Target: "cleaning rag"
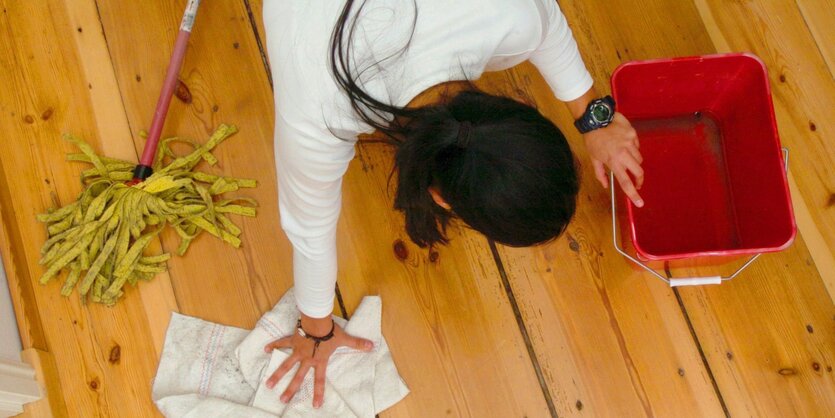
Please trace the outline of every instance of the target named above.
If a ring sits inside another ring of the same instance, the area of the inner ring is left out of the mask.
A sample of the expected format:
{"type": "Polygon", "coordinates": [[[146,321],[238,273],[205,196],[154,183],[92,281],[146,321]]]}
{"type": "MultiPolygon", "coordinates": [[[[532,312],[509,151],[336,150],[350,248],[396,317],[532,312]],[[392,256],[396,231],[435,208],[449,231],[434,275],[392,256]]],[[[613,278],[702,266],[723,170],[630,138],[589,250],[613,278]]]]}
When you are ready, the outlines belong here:
{"type": "Polygon", "coordinates": [[[397,371],[386,342],[381,333],[382,300],[376,296],[365,297],[349,321],[334,316],[334,321],[350,335],[372,340],[375,348],[369,353],[346,347],[338,347],[329,360],[323,405],[318,409],[312,408],[313,386],[313,369],[308,372],[299,390],[288,404],[283,403],[278,399],[295,375],[297,364],[271,389],[266,388],[265,381],[290,353],[289,349],[278,349],[266,354],[264,347],[270,342],[295,332],[299,314],[291,288],[273,309],[262,317],[252,331],[212,323],[196,318],[174,313],[167,332],[162,355],[153,384],[152,398],[165,417],[233,417],[288,417],[343,417],[370,418],[400,401],[409,391],[397,371]]]}

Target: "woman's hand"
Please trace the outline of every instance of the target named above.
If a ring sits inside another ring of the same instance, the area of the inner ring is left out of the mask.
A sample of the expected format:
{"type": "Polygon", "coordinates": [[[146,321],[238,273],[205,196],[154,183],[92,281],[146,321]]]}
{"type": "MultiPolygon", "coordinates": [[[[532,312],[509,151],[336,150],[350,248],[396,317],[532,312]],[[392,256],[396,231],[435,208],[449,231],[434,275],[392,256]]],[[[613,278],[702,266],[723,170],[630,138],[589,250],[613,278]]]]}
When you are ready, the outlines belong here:
{"type": "MultiPolygon", "coordinates": [[[[346,346],[363,351],[370,351],[374,348],[373,343],[369,340],[351,336],[345,333],[337,324],[333,324],[334,330],[334,336],[329,340],[321,343],[313,357],[314,341],[304,337],[295,332],[291,335],[274,341],[264,347],[267,353],[278,348],[292,348],[292,353],[273,373],[265,383],[270,390],[297,362],[300,366],[291,382],[281,396],[281,401],[287,403],[291,400],[298,390],[310,368],[314,368],[314,391],[313,406],[318,409],[324,402],[325,379],[328,360],[337,347],[346,346]]],[[[302,327],[307,334],[315,336],[324,336],[330,331],[332,323],[331,317],[321,318],[312,318],[302,314],[302,327]]]]}
{"type": "Polygon", "coordinates": [[[606,166],[613,172],[621,187],[636,206],[642,207],[644,203],[637,191],[641,188],[644,178],[644,173],[641,167],[642,159],[639,149],[639,141],[635,130],[627,119],[620,113],[616,113],[610,125],[584,134],[585,142],[598,180],[605,188],[609,188],[609,177],[606,171],[606,166]],[[634,176],[635,182],[630,178],[630,174],[634,176]]]}

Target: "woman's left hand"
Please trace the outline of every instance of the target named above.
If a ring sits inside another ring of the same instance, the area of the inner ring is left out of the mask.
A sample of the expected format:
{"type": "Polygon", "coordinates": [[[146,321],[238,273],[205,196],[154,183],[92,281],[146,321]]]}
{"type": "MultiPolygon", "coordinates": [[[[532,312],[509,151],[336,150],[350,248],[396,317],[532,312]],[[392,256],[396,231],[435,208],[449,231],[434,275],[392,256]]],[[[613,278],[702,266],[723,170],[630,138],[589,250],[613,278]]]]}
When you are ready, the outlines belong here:
{"type": "Polygon", "coordinates": [[[639,141],[635,130],[627,119],[620,113],[616,113],[610,125],[604,128],[594,130],[583,135],[595,172],[596,177],[605,189],[609,187],[609,177],[606,171],[606,166],[613,172],[621,187],[636,206],[642,207],[644,203],[638,192],[644,182],[644,174],[641,164],[643,160],[639,150],[639,141]],[[629,174],[634,177],[635,182],[629,174]]]}

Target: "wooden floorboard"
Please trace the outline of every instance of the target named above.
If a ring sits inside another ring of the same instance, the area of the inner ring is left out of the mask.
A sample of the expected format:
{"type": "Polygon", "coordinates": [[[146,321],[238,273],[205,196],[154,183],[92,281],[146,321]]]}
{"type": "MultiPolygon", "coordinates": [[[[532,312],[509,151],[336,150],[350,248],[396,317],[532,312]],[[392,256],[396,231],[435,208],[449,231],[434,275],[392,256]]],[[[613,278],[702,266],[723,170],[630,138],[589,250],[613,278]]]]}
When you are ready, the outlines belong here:
{"type": "MultiPolygon", "coordinates": [[[[612,249],[606,206],[607,193],[595,183],[592,173],[585,171],[579,212],[563,237],[545,246],[524,249],[500,247],[500,253],[507,267],[509,277],[561,416],[570,416],[587,414],[605,416],[663,416],[676,413],[694,416],[721,416],[721,406],[674,296],[668,287],[630,268],[612,249]]],[[[559,114],[556,119],[565,127],[569,120],[563,109],[538,101],[549,116],[559,114]]],[[[533,72],[515,71],[518,80],[533,79],[533,72]]],[[[540,89],[531,96],[546,97],[540,89]]]]}
{"type": "Polygon", "coordinates": [[[835,33],[832,29],[835,25],[835,1],[831,0],[796,0],[797,5],[807,26],[810,33],[814,39],[818,50],[827,64],[831,78],[835,73],[835,33]]]}
{"type": "Polygon", "coordinates": [[[454,245],[428,252],[407,241],[400,216],[391,210],[391,194],[385,192],[393,155],[387,146],[380,144],[360,145],[358,159],[349,169],[344,197],[344,208],[363,208],[345,211],[340,227],[348,233],[339,235],[343,271],[339,280],[349,312],[353,311],[364,294],[380,294],[384,302],[383,325],[385,334],[393,346],[393,355],[400,371],[413,392],[404,401],[381,415],[385,417],[452,416],[549,416],[546,404],[486,240],[463,228],[454,228],[451,235],[454,245]],[[406,258],[399,259],[393,249],[400,245],[406,251],[397,251],[406,258]],[[361,251],[348,252],[348,242],[361,251]]]}
{"type": "MultiPolygon", "coordinates": [[[[633,269],[612,249],[608,193],[595,180],[580,137],[573,129],[564,129],[584,167],[578,214],[562,238],[545,246],[526,249],[500,248],[510,279],[521,306],[561,416],[723,416],[722,404],[673,292],[663,283],[633,269]]],[[[678,1],[654,1],[605,3],[578,1],[559,1],[601,92],[607,91],[610,74],[619,63],[627,60],[698,54],[710,51],[712,45],[702,26],[696,9],[678,1]]],[[[522,66],[511,71],[504,82],[506,92],[526,97],[560,126],[571,127],[571,117],[531,66],[522,66]]]]}
{"type": "MultiPolygon", "coordinates": [[[[782,253],[764,255],[737,278],[718,286],[683,288],[679,291],[684,305],[698,335],[707,359],[732,416],[785,416],[822,417],[835,415],[835,374],[831,371],[835,361],[835,309],[802,239],[798,239],[792,247],[782,253]]],[[[694,269],[673,269],[671,274],[688,277],[730,272],[730,268],[707,267],[694,269]]]]}
{"type": "MultiPolygon", "coordinates": [[[[168,264],[175,295],[182,313],[230,325],[251,328],[263,312],[271,307],[292,283],[290,245],[280,232],[272,156],[272,98],[243,2],[223,2],[200,9],[180,77],[190,97],[187,101],[174,96],[162,136],[178,136],[204,141],[221,122],[238,125],[240,131],[216,149],[215,154],[220,161],[217,168],[199,167],[208,171],[259,180],[258,188],[241,191],[236,195],[255,198],[259,203],[259,217],[236,219],[242,230],[243,246],[238,251],[207,235],[195,241],[185,257],[174,257],[168,264]]],[[[139,132],[148,129],[185,2],[156,1],[133,3],[109,0],[99,0],[98,6],[114,69],[137,151],[144,145],[139,132]],[[137,20],[135,16],[145,16],[156,23],[148,26],[145,19],[137,20]]],[[[173,251],[179,241],[175,233],[162,234],[163,247],[173,251]]]]}
{"type": "MultiPolygon", "coordinates": [[[[385,306],[383,324],[395,360],[412,393],[382,417],[715,416],[835,416],[835,310],[829,295],[835,295],[834,148],[827,146],[833,113],[831,0],[725,2],[717,0],[649,0],[613,2],[559,1],[601,92],[607,90],[610,73],[622,61],[741,50],[755,51],[769,67],[781,137],[792,150],[791,178],[800,234],[792,249],[763,257],[739,278],[720,286],[675,290],[630,266],[611,249],[608,196],[585,167],[579,214],[564,236],[549,245],[530,249],[497,248],[498,264],[486,239],[459,225],[452,227],[452,245],[430,251],[417,248],[406,237],[400,215],[392,210],[391,149],[379,143],[361,144],[345,178],[343,215],[339,223],[340,291],[346,312],[351,314],[365,294],[381,294],[385,306]]],[[[109,0],[6,2],[0,21],[0,65],[15,70],[0,72],[0,122],[11,140],[0,151],[0,250],[6,266],[25,347],[37,348],[56,363],[49,386],[62,388],[56,416],[159,416],[150,399],[150,385],[171,310],[226,324],[249,327],[292,285],[290,246],[279,227],[272,154],[273,104],[263,50],[262,0],[203,2],[181,76],[192,96],[191,104],[174,99],[164,133],[204,140],[219,122],[238,124],[242,131],[216,149],[222,173],[259,179],[259,189],[238,193],[260,200],[259,217],[241,219],[244,247],[238,251],[205,236],[196,242],[185,257],[172,260],[169,272],[128,291],[116,308],[81,305],[76,297],[60,298],[57,283],[39,286],[38,251],[46,233],[33,215],[57,203],[73,201],[80,189],[77,178],[81,166],[63,161],[71,147],[59,140],[64,131],[82,135],[105,155],[134,160],[143,144],[138,133],[148,127],[185,0],[133,2],[109,0]]],[[[533,103],[560,126],[570,126],[571,118],[530,64],[485,76],[478,86],[533,103]]],[[[578,135],[565,129],[581,162],[588,161],[578,135]]],[[[160,245],[171,251],[178,244],[173,234],[164,234],[160,245]]],[[[718,270],[672,269],[671,274],[704,274],[718,270]]]]}
{"type": "Polygon", "coordinates": [[[26,341],[54,358],[67,411],[74,416],[117,416],[127,409],[136,417],[157,415],[155,408],[149,403],[151,379],[156,367],[156,349],[144,304],[135,289],[127,289],[125,300],[111,309],[97,305],[82,305],[77,295],[67,298],[59,296],[59,279],[41,287],[37,282],[42,270],[38,264],[39,250],[45,238],[45,230],[34,216],[53,206],[74,200],[81,189],[78,178],[82,166],[65,162],[65,154],[75,150],[60,138],[62,133],[70,132],[85,138],[97,147],[117,156],[134,156],[129,137],[122,135],[118,113],[121,103],[117,90],[107,88],[102,71],[107,71],[109,61],[94,63],[103,67],[84,67],[84,60],[105,46],[94,38],[101,26],[83,27],[79,25],[79,14],[96,11],[93,2],[78,2],[71,11],[62,1],[34,2],[4,2],[0,26],[0,45],[4,71],[0,72],[0,123],[4,127],[6,139],[0,153],[4,237],[13,239],[2,244],[3,259],[15,264],[9,279],[15,289],[29,288],[31,292],[22,295],[26,306],[38,308],[39,317],[25,319],[26,341]],[[41,328],[37,333],[30,332],[30,326],[41,328]],[[116,108],[116,116],[106,111],[116,108]]]}

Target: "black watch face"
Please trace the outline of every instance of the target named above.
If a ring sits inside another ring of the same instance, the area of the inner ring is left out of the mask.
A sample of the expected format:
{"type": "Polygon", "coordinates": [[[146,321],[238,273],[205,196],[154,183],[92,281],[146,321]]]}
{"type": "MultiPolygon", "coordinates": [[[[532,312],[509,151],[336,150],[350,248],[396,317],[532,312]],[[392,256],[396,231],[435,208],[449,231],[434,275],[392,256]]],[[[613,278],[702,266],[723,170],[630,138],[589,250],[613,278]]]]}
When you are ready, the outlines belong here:
{"type": "Polygon", "coordinates": [[[591,116],[598,122],[605,122],[609,121],[612,115],[611,109],[606,105],[602,103],[598,103],[592,106],[591,112],[591,116]]]}

